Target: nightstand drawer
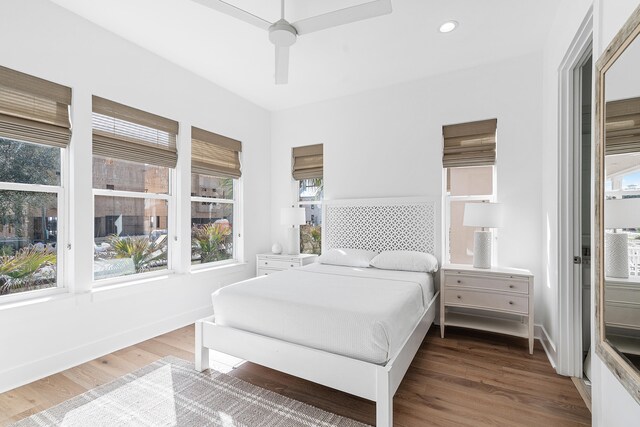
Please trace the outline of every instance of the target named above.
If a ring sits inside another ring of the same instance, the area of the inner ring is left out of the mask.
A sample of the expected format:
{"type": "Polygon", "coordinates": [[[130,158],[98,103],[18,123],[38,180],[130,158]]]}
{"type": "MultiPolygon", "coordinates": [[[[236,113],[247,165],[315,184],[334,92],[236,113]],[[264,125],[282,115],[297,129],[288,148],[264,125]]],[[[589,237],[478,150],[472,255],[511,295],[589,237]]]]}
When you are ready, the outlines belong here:
{"type": "Polygon", "coordinates": [[[507,295],[499,293],[475,291],[460,288],[456,289],[451,287],[445,290],[445,304],[451,306],[461,306],[493,310],[498,310],[524,314],[528,314],[529,308],[529,300],[527,296],[507,295]]]}
{"type": "Polygon", "coordinates": [[[258,268],[263,268],[263,267],[283,270],[300,266],[300,262],[296,261],[276,260],[268,259],[258,259],[258,268]]]}
{"type": "Polygon", "coordinates": [[[276,273],[282,271],[282,270],[271,269],[267,269],[259,268],[257,272],[257,276],[265,276],[276,273]]]}
{"type": "Polygon", "coordinates": [[[463,273],[447,272],[445,275],[445,287],[461,287],[487,289],[518,293],[528,294],[529,283],[527,278],[513,277],[483,277],[467,275],[463,273]]]}

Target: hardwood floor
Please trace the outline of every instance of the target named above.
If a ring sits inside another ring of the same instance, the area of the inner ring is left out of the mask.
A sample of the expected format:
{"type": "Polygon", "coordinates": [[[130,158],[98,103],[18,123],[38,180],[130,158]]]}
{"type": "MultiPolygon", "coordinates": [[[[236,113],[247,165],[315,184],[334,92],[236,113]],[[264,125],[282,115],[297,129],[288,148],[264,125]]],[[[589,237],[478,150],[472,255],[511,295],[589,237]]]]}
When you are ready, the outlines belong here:
{"type": "MultiPolygon", "coordinates": [[[[446,339],[439,338],[438,331],[434,326],[427,336],[403,381],[394,399],[395,426],[405,427],[430,426],[564,426],[591,425],[591,416],[571,379],[556,375],[538,342],[533,356],[528,355],[526,340],[448,327],[446,339]]],[[[189,326],[124,349],[0,395],[0,425],[7,425],[144,366],[164,356],[173,355],[190,361],[194,359],[194,327],[189,326]]],[[[259,386],[338,414],[371,424],[375,424],[375,405],[371,402],[250,363],[245,363],[229,374],[259,386]]]]}

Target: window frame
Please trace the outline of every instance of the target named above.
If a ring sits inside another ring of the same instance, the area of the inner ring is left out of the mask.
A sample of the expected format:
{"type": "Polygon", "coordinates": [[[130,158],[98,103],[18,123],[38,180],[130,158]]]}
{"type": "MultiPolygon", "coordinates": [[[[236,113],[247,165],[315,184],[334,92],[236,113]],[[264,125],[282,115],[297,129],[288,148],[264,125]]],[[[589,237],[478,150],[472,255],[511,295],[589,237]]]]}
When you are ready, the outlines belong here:
{"type": "MultiPolygon", "coordinates": [[[[487,201],[493,203],[497,202],[497,165],[493,164],[494,165],[476,166],[471,167],[481,167],[492,166],[492,194],[488,195],[466,195],[450,196],[448,189],[448,174],[447,172],[449,168],[443,167],[442,173],[443,193],[443,224],[444,228],[443,233],[444,237],[444,241],[442,258],[445,264],[451,264],[450,250],[451,206],[451,202],[460,202],[487,201]]],[[[498,229],[492,229],[492,236],[493,241],[492,248],[492,258],[495,264],[498,264],[497,251],[497,247],[498,229]]]]}
{"type": "MultiPolygon", "coordinates": [[[[60,185],[31,184],[6,182],[0,181],[0,190],[33,192],[42,193],[56,194],[57,202],[57,229],[56,252],[56,286],[48,288],[19,292],[12,294],[0,295],[0,304],[12,303],[55,295],[69,292],[65,271],[68,266],[68,262],[64,249],[68,247],[68,242],[67,229],[69,226],[69,219],[67,215],[67,206],[69,182],[68,181],[70,175],[67,170],[69,163],[69,150],[65,148],[50,146],[50,148],[60,150],[60,185]]],[[[5,138],[13,141],[44,146],[48,145],[36,143],[25,140],[19,140],[9,137],[5,138]]]]}
{"type": "MultiPolygon", "coordinates": [[[[176,236],[177,224],[176,194],[176,168],[168,168],[169,172],[168,183],[168,194],[144,192],[140,192],[121,190],[99,189],[94,188],[92,183],[92,216],[94,223],[92,227],[94,236],[95,236],[95,202],[96,196],[117,197],[139,199],[163,200],[167,201],[167,268],[162,270],[138,273],[99,279],[95,279],[95,262],[92,263],[92,272],[91,277],[92,285],[92,289],[98,289],[107,286],[142,281],[146,279],[161,277],[171,275],[175,273],[176,245],[172,236],[176,236]]],[[[95,245],[95,237],[93,237],[93,242],[92,246],[95,245]]],[[[92,155],[92,160],[96,156],[92,155]]]]}
{"type": "MultiPolygon", "coordinates": [[[[233,207],[232,240],[233,253],[231,258],[224,260],[208,262],[208,263],[193,264],[191,260],[191,254],[192,240],[191,230],[193,226],[193,219],[189,209],[189,220],[190,224],[189,241],[189,257],[188,262],[190,271],[195,272],[214,268],[227,265],[237,264],[242,262],[242,252],[240,246],[241,236],[242,236],[240,220],[241,217],[239,204],[240,182],[241,178],[232,178],[233,188],[233,199],[228,199],[197,196],[190,196],[189,204],[190,210],[192,202],[219,203],[231,204],[233,207]]],[[[225,178],[211,175],[200,174],[198,175],[210,176],[216,178],[225,178]]]]}

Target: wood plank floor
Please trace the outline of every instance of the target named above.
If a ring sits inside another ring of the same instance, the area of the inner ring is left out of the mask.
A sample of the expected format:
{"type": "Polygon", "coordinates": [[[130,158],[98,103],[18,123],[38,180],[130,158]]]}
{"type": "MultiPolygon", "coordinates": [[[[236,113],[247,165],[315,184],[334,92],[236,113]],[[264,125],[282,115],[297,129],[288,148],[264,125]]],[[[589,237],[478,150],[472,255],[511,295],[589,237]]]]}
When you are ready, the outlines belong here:
{"type": "MultiPolygon", "coordinates": [[[[446,339],[439,338],[437,328],[432,328],[417,354],[394,399],[395,425],[400,427],[429,426],[565,426],[590,425],[591,415],[570,379],[556,375],[538,342],[533,357],[527,353],[526,340],[448,327],[446,339]]],[[[144,366],[164,356],[173,355],[190,361],[194,359],[194,327],[189,326],[124,349],[0,395],[0,425],[7,425],[144,366]]],[[[338,414],[371,424],[375,424],[375,405],[371,402],[256,365],[245,363],[229,374],[259,386],[338,414]]]]}

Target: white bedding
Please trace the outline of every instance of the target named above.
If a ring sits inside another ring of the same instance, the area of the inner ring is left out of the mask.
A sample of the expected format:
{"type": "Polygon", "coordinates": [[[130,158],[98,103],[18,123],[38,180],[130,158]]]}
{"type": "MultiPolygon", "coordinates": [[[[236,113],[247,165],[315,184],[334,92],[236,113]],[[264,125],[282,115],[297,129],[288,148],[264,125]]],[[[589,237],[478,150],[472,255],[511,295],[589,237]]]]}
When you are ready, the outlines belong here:
{"type": "Polygon", "coordinates": [[[212,296],[216,324],[243,330],[373,363],[384,364],[395,354],[416,325],[434,294],[433,278],[430,274],[422,273],[313,264],[303,268],[288,270],[267,276],[247,280],[218,290],[212,296]]]}

